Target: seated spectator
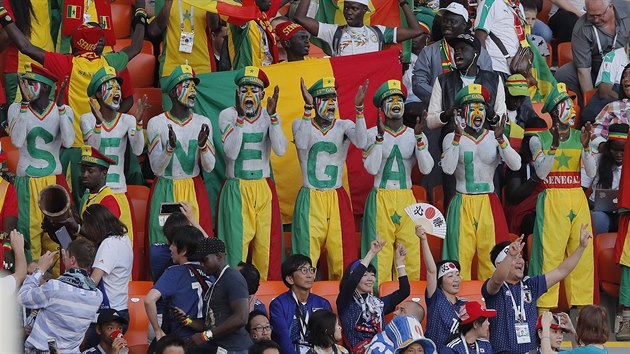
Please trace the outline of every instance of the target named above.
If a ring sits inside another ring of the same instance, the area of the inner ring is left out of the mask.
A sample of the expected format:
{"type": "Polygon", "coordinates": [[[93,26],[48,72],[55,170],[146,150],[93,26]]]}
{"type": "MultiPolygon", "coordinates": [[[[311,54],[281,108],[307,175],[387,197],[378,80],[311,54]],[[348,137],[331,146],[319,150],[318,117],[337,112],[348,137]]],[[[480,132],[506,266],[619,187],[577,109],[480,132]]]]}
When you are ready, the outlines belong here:
{"type": "MultiPolygon", "coordinates": [[[[607,313],[606,309],[598,305],[586,305],[580,312],[578,316],[574,342],[578,347],[572,350],[564,351],[562,353],[571,354],[580,354],[584,353],[601,354],[609,353],[604,345],[608,340],[610,332],[607,313]]],[[[542,314],[542,319],[541,354],[554,354],[550,341],[550,329],[552,325],[553,316],[549,311],[542,314]]]]}
{"type": "Polygon", "coordinates": [[[396,308],[394,312],[394,317],[401,316],[411,316],[415,318],[420,322],[424,321],[425,314],[425,310],[421,304],[416,300],[419,300],[415,298],[411,300],[406,300],[400,303],[396,308]]]}
{"type": "Polygon", "coordinates": [[[609,127],[611,124],[620,123],[628,124],[628,112],[630,109],[630,103],[628,99],[630,98],[630,64],[625,66],[620,77],[620,84],[618,94],[619,99],[606,105],[597,116],[592,126],[591,149],[594,153],[600,152],[603,147],[602,144],[607,140],[609,127]]]}
{"type": "Polygon", "coordinates": [[[426,336],[434,342],[438,351],[439,352],[444,349],[449,337],[457,333],[457,326],[459,322],[459,317],[458,313],[465,300],[458,298],[456,295],[459,291],[461,283],[460,268],[459,262],[452,260],[442,260],[436,265],[427,240],[427,235],[425,231],[421,226],[416,226],[416,235],[420,238],[423,258],[427,272],[427,286],[425,292],[425,296],[427,307],[427,321],[426,336]]]}
{"type": "Polygon", "coordinates": [[[604,144],[603,151],[600,156],[596,174],[594,178],[589,178],[583,171],[582,176],[582,187],[586,189],[592,188],[592,192],[589,198],[589,203],[594,234],[597,235],[604,233],[617,231],[618,221],[618,215],[617,210],[598,210],[594,209],[595,196],[598,190],[607,189],[611,189],[618,190],[620,182],[623,163],[624,153],[628,132],[628,124],[613,124],[609,126],[608,139],[604,144]]]}
{"type": "Polygon", "coordinates": [[[531,119],[537,119],[538,116],[534,110],[529,95],[528,86],[526,78],[520,74],[513,74],[506,79],[505,86],[505,100],[509,124],[517,124],[522,127],[525,127],[527,121],[531,119]]]}
{"type": "Polygon", "coordinates": [[[278,37],[280,42],[286,53],[286,61],[291,62],[304,60],[309,53],[310,45],[310,34],[301,26],[290,21],[280,23],[276,27],[275,32],[278,37]]]}
{"type": "Polygon", "coordinates": [[[333,56],[342,56],[380,51],[384,44],[401,43],[405,40],[421,35],[424,31],[418,23],[412,11],[405,0],[400,0],[399,4],[409,28],[402,27],[368,26],[364,25],[364,16],[368,10],[369,0],[344,1],[343,13],[347,24],[343,25],[322,23],[306,15],[312,0],[300,0],[295,16],[295,21],[306,29],[312,35],[322,40],[328,47],[323,50],[333,56]]]}
{"type": "MultiPolygon", "coordinates": [[[[5,294],[13,293],[18,289],[19,289],[27,275],[27,266],[24,245],[24,236],[16,230],[10,231],[10,243],[9,245],[13,251],[15,264],[14,273],[0,278],[0,287],[5,294]]],[[[0,270],[11,267],[5,267],[5,262],[3,259],[0,270]]],[[[3,245],[3,254],[5,245],[3,245]]]]}
{"type": "Polygon", "coordinates": [[[253,344],[249,349],[248,354],[280,354],[280,346],[272,340],[261,340],[263,341],[258,341],[253,344]]]}
{"type": "Polygon", "coordinates": [[[575,25],[579,18],[581,18],[585,13],[585,0],[548,0],[553,4],[549,14],[549,18],[548,23],[559,43],[566,42],[570,42],[572,38],[572,33],[575,25]]]}
{"type": "Polygon", "coordinates": [[[123,327],[128,325],[128,316],[123,316],[115,310],[111,309],[102,309],[99,314],[95,329],[100,341],[99,341],[97,345],[83,352],[83,354],[118,354],[121,349],[127,347],[127,343],[121,334],[124,332],[123,327]]]}
{"type": "MultiPolygon", "coordinates": [[[[489,323],[488,318],[496,317],[496,310],[489,310],[483,309],[481,303],[474,301],[469,301],[464,304],[460,310],[459,314],[460,318],[459,325],[458,334],[452,336],[445,348],[439,353],[450,354],[467,354],[473,352],[489,354],[493,353],[492,347],[487,338],[489,338],[489,323]]],[[[500,336],[502,334],[496,333],[500,336]]]]}
{"type": "MultiPolygon", "coordinates": [[[[133,264],[133,252],[131,242],[127,234],[127,228],[104,204],[93,204],[88,206],[83,214],[83,227],[81,232],[98,247],[92,269],[91,277],[103,294],[103,303],[101,307],[117,310],[120,315],[129,321],[128,302],[128,286],[133,264]]],[[[93,323],[86,334],[86,338],[83,344],[84,348],[89,348],[95,346],[99,339],[93,323]]]]}
{"type": "Polygon", "coordinates": [[[282,264],[282,280],[289,290],[275,298],[270,305],[270,318],[273,328],[272,337],[280,346],[282,354],[295,354],[306,353],[310,348],[307,339],[307,328],[309,320],[315,311],[321,309],[332,311],[330,304],[326,299],[311,293],[312,286],[315,279],[316,270],[309,257],[299,254],[295,254],[286,259],[282,264]]]}
{"type": "Polygon", "coordinates": [[[332,311],[321,309],[312,314],[307,327],[307,341],[313,347],[307,351],[307,354],[327,354],[331,353],[340,354],[347,354],[348,350],[336,343],[342,339],[342,331],[336,316],[332,311]]]}
{"type": "Polygon", "coordinates": [[[171,334],[166,336],[165,336],[157,342],[155,354],[185,354],[185,344],[184,340],[175,335],[171,334]]]}
{"type": "Polygon", "coordinates": [[[542,275],[524,278],[524,269],[525,263],[522,257],[522,250],[524,245],[522,236],[511,244],[507,241],[497,244],[491,251],[490,258],[496,268],[491,278],[485,281],[482,287],[482,294],[488,309],[495,309],[498,315],[490,320],[490,333],[500,334],[489,337],[494,352],[508,352],[523,353],[536,348],[535,327],[537,316],[537,309],[536,305],[538,298],[550,288],[565,278],[575,268],[592,236],[587,225],[581,225],[580,246],[556,268],[542,275]],[[512,304],[521,304],[516,306],[512,304]]]}
{"type": "MultiPolygon", "coordinates": [[[[550,323],[549,338],[551,347],[554,352],[559,352],[561,347],[564,336],[564,333],[569,333],[574,334],[575,330],[568,314],[564,313],[557,313],[559,314],[554,314],[550,323]]],[[[542,319],[543,315],[541,314],[538,318],[536,326],[537,335],[536,340],[538,346],[536,354],[540,354],[543,334],[542,325],[542,319]]]]}
{"type": "Polygon", "coordinates": [[[507,170],[506,177],[506,189],[505,191],[507,203],[504,207],[510,233],[529,235],[533,233],[536,213],[536,207],[538,195],[544,188],[540,182],[541,180],[535,172],[533,159],[529,144],[531,137],[541,131],[547,130],[547,123],[542,119],[537,116],[528,120],[525,125],[524,135],[519,153],[521,157],[521,168],[517,171],[507,170]]]}
{"type": "MultiPolygon", "coordinates": [[[[169,247],[174,265],[167,268],[146,296],[144,302],[146,313],[152,328],[155,332],[155,338],[159,340],[168,333],[174,334],[183,339],[187,339],[195,333],[194,329],[173,317],[171,309],[175,308],[184,312],[190,321],[203,321],[203,312],[199,311],[203,302],[203,292],[210,287],[211,280],[204,272],[194,256],[197,251],[198,245],[204,238],[200,230],[190,225],[185,225],[174,229],[169,247]]],[[[172,214],[167,221],[174,217],[172,214]]]]}
{"type": "Polygon", "coordinates": [[[255,266],[250,263],[240,262],[238,265],[238,269],[245,279],[247,283],[248,287],[249,296],[248,301],[248,306],[249,312],[256,310],[258,310],[265,314],[267,313],[265,305],[257,298],[256,293],[258,291],[260,283],[260,274],[258,270],[255,266]]]}
{"type": "Polygon", "coordinates": [[[367,347],[366,354],[386,354],[395,353],[399,354],[403,353],[414,354],[420,353],[429,354],[437,354],[436,347],[433,341],[423,336],[421,328],[421,323],[415,318],[411,316],[396,316],[385,328],[382,332],[375,336],[367,347]]]}
{"type": "Polygon", "coordinates": [[[273,329],[267,316],[266,313],[256,309],[250,312],[246,328],[253,342],[264,340],[271,340],[271,337],[273,329]]]}
{"type": "Polygon", "coordinates": [[[371,262],[376,255],[384,248],[385,243],[378,238],[371,243],[371,247],[364,258],[356,261],[347,267],[340,282],[340,290],[336,302],[344,336],[344,345],[354,353],[365,350],[375,335],[383,330],[385,316],[395,310],[396,306],[409,296],[410,292],[409,280],[406,274],[404,261],[406,254],[405,248],[400,244],[395,249],[395,262],[399,280],[399,289],[393,293],[379,298],[371,294],[376,280],[376,269],[371,262]]]}
{"type": "Polygon", "coordinates": [[[530,27],[531,31],[530,37],[531,41],[535,44],[537,49],[542,56],[546,57],[550,55],[547,43],[551,41],[552,37],[551,31],[547,25],[541,21],[537,19],[538,9],[533,0],[522,0],[521,3],[524,10],[523,14],[527,23],[530,27]],[[537,27],[546,27],[547,31],[543,30],[540,32],[537,31],[537,27]],[[536,33],[542,33],[541,32],[547,35],[546,37],[536,33]]]}
{"type": "Polygon", "coordinates": [[[70,243],[67,250],[61,250],[66,272],[57,279],[52,279],[40,286],[40,280],[46,271],[53,266],[58,251],[52,252],[48,251],[38,259],[38,265],[33,274],[28,276],[18,294],[18,300],[20,304],[29,309],[39,309],[32,330],[25,343],[25,353],[48,352],[48,346],[47,339],[56,338],[58,348],[61,353],[77,353],[86,331],[94,318],[103,300],[103,295],[89,275],[87,270],[93,263],[96,251],[94,245],[86,239],[78,238],[70,243]]]}

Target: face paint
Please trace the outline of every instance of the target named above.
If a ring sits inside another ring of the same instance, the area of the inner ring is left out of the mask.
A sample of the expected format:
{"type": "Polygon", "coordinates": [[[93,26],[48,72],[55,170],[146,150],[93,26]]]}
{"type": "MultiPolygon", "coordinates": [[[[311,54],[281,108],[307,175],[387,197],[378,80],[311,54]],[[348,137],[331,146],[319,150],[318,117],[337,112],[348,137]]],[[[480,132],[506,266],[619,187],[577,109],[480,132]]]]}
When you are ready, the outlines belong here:
{"type": "Polygon", "coordinates": [[[260,111],[261,107],[261,102],[264,93],[263,89],[258,86],[254,85],[243,85],[239,87],[239,97],[241,105],[247,117],[254,117],[258,115],[260,111]]]}
{"type": "Polygon", "coordinates": [[[29,80],[28,83],[28,90],[32,98],[32,100],[34,100],[38,98],[41,92],[41,89],[42,83],[33,80],[29,80]]]}
{"type": "Polygon", "coordinates": [[[386,117],[390,119],[402,119],[404,111],[404,101],[402,97],[398,95],[393,95],[386,98],[383,102],[383,111],[386,117]]]}
{"type": "Polygon", "coordinates": [[[195,104],[196,98],[196,88],[194,82],[189,79],[182,82],[177,86],[176,91],[178,97],[178,101],[183,105],[187,106],[189,108],[193,108],[195,104]]]}
{"type": "Polygon", "coordinates": [[[117,80],[111,79],[102,84],[100,88],[102,97],[103,103],[110,107],[112,110],[116,111],[120,108],[121,94],[121,89],[119,84],[117,80]]]}
{"type": "Polygon", "coordinates": [[[338,108],[337,103],[337,96],[328,96],[327,98],[321,97],[316,97],[316,101],[317,113],[320,117],[328,121],[333,121],[335,118],[335,113],[338,108]]]}
{"type": "Polygon", "coordinates": [[[571,126],[574,124],[575,112],[571,99],[565,99],[557,105],[556,110],[557,108],[557,114],[559,122],[565,125],[571,126]]]}
{"type": "Polygon", "coordinates": [[[472,128],[478,133],[483,127],[485,120],[485,116],[486,114],[485,109],[485,105],[479,102],[474,102],[468,103],[463,107],[463,112],[465,119],[466,125],[472,128]]]}

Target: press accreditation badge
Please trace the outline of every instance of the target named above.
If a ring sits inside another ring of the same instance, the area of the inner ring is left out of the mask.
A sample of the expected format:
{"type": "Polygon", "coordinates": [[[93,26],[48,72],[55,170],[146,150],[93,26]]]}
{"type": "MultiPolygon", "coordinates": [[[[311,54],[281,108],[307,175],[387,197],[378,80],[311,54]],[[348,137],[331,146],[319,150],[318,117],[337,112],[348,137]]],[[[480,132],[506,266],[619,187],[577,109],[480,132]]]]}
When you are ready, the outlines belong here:
{"type": "Polygon", "coordinates": [[[182,31],[180,36],[179,51],[179,52],[186,53],[192,53],[194,40],[194,32],[186,32],[182,31]]]}
{"type": "Polygon", "coordinates": [[[530,333],[528,324],[526,323],[516,323],[515,326],[516,336],[518,345],[519,344],[526,344],[531,343],[530,333]]]}
{"type": "Polygon", "coordinates": [[[83,23],[87,23],[91,22],[91,15],[87,13],[84,13],[83,16],[83,23]]]}

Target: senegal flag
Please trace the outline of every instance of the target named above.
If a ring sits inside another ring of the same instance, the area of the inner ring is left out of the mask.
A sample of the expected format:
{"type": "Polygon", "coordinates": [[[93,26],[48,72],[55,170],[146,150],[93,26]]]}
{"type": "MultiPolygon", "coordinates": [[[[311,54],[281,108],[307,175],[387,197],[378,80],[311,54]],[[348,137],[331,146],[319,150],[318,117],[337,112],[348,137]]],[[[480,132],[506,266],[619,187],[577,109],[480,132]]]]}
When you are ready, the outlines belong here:
{"type": "Polygon", "coordinates": [[[541,55],[536,46],[528,36],[527,41],[533,53],[532,68],[532,75],[538,82],[537,86],[533,86],[529,88],[530,97],[532,102],[544,102],[546,98],[556,84],[557,82],[547,65],[545,58],[541,55]]]}
{"type": "Polygon", "coordinates": [[[245,0],[241,2],[232,0],[182,0],[183,2],[204,10],[208,12],[217,14],[239,20],[248,21],[260,17],[261,13],[254,0],[245,0]]]}
{"type": "MultiPolygon", "coordinates": [[[[304,78],[306,85],[309,86],[322,77],[334,76],[336,80],[340,118],[354,120],[355,116],[354,99],[359,85],[369,78],[370,82],[365,100],[365,117],[368,128],[375,125],[377,109],[372,103],[373,94],[382,83],[391,79],[401,79],[402,67],[398,62],[398,50],[388,50],[375,53],[325,59],[312,59],[303,61],[270,65],[263,68],[270,80],[270,86],[266,90],[266,97],[272,94],[274,85],[279,85],[280,92],[277,110],[286,136],[289,141],[293,140],[291,125],[295,119],[301,119],[303,115],[303,101],[300,88],[300,77],[304,78]]],[[[225,165],[218,119],[220,111],[235,104],[235,89],[234,79],[236,71],[201,74],[197,92],[196,112],[210,118],[217,157],[214,171],[203,176],[209,195],[213,218],[215,218],[218,194],[225,177],[225,165]]],[[[272,154],[273,177],[275,181],[280,203],[281,212],[284,223],[291,223],[293,208],[302,181],[296,148],[291,144],[282,158],[272,154]]],[[[355,214],[361,214],[367,195],[373,184],[373,178],[364,170],[360,150],[351,145],[346,164],[344,179],[349,190],[355,214]]]]}
{"type": "MultiPolygon", "coordinates": [[[[368,26],[373,25],[381,25],[389,27],[407,27],[407,22],[403,12],[399,5],[398,1],[386,0],[369,0],[369,8],[364,17],[364,24],[368,26]]],[[[315,19],[320,22],[332,24],[346,25],[346,21],[343,15],[344,0],[319,0],[319,7],[315,19]]],[[[311,41],[323,50],[329,55],[332,55],[332,49],[325,43],[312,36],[311,41]]],[[[411,40],[403,42],[403,52],[405,61],[409,62],[411,46],[411,40]]],[[[407,0],[410,9],[414,9],[414,2],[411,0],[407,0]]]]}

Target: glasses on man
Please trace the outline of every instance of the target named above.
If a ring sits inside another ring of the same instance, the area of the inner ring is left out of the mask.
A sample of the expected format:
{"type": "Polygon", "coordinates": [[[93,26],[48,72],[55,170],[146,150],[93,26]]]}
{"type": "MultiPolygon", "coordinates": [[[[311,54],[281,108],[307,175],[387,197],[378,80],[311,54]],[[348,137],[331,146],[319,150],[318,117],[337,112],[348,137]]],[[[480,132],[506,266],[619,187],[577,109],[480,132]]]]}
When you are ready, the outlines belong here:
{"type": "Polygon", "coordinates": [[[271,332],[273,328],[272,327],[271,325],[261,326],[263,325],[259,325],[257,326],[252,328],[253,331],[257,333],[271,332]]]}
{"type": "Polygon", "coordinates": [[[315,267],[308,267],[304,266],[306,267],[301,267],[296,269],[296,271],[298,271],[302,273],[303,275],[312,274],[316,274],[317,270],[315,267]]]}
{"type": "Polygon", "coordinates": [[[588,19],[598,19],[604,17],[608,11],[612,6],[612,4],[608,6],[607,6],[605,10],[600,14],[592,14],[587,12],[585,6],[584,10],[586,13],[588,19]]]}

